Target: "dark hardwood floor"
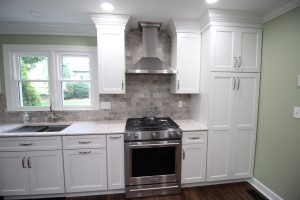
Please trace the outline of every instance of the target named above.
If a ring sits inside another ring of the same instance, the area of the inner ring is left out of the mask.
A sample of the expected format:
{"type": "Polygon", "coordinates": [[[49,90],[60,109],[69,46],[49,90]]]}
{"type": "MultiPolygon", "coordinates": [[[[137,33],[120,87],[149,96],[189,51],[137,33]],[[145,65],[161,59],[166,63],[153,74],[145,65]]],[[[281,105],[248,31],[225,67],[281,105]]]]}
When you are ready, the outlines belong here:
{"type": "MultiPolygon", "coordinates": [[[[251,185],[246,182],[242,182],[238,183],[224,184],[221,185],[205,186],[189,188],[183,188],[181,193],[176,195],[161,196],[132,199],[130,200],[265,200],[267,199],[260,194],[255,192],[255,189],[251,185]]],[[[92,196],[88,197],[76,197],[66,198],[66,200],[125,200],[125,194],[115,194],[113,195],[92,196]]]]}

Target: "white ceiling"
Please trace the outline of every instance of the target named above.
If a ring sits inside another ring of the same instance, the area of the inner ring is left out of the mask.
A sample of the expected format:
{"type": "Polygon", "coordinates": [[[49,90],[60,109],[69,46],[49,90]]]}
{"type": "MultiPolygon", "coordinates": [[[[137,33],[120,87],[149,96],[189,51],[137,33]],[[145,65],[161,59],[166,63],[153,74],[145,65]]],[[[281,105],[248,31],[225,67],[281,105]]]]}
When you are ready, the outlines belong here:
{"type": "Polygon", "coordinates": [[[89,24],[93,24],[87,13],[106,13],[101,10],[100,5],[103,1],[111,2],[116,9],[110,13],[127,14],[131,15],[134,23],[140,20],[161,22],[166,23],[172,18],[199,18],[204,12],[208,8],[239,10],[254,12],[261,16],[265,15],[274,8],[291,2],[291,0],[219,0],[219,3],[207,5],[204,0],[0,0],[0,22],[41,22],[64,23],[89,24]],[[30,15],[30,11],[34,10],[45,14],[45,17],[41,18],[36,18],[30,15]]]}

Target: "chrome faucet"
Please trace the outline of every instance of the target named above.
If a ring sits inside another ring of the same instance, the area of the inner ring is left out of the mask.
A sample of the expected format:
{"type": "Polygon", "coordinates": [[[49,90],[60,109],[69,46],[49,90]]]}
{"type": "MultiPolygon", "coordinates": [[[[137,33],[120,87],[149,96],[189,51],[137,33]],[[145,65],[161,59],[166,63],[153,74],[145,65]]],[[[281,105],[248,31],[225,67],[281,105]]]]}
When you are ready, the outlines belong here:
{"type": "Polygon", "coordinates": [[[52,105],[50,105],[50,111],[49,120],[53,122],[53,123],[57,122],[55,121],[61,118],[60,117],[55,115],[55,111],[52,109],[52,105]]]}

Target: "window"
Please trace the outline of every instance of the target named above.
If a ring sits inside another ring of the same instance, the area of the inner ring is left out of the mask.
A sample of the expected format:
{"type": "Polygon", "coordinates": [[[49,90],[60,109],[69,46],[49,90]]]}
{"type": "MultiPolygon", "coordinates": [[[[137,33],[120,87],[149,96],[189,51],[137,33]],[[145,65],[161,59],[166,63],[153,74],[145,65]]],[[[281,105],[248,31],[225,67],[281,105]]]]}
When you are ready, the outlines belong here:
{"type": "Polygon", "coordinates": [[[6,86],[6,93],[8,110],[13,111],[49,110],[50,106],[57,110],[83,110],[98,109],[98,100],[96,76],[97,72],[95,64],[96,56],[96,47],[90,47],[63,46],[41,45],[4,45],[5,78],[6,86]]]}

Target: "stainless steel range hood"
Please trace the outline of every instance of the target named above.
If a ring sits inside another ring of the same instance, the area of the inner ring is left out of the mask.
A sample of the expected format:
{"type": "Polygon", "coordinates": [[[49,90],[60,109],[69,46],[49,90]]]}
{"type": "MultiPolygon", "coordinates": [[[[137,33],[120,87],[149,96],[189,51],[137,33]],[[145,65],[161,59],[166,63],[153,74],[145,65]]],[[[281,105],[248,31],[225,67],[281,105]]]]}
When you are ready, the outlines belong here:
{"type": "Polygon", "coordinates": [[[142,30],[143,56],[139,61],[132,66],[128,67],[130,68],[126,70],[126,73],[130,73],[155,74],[176,74],[177,70],[172,68],[172,67],[165,63],[157,56],[158,40],[158,31],[161,25],[161,24],[157,23],[141,22],[140,21],[139,26],[142,30]]]}

